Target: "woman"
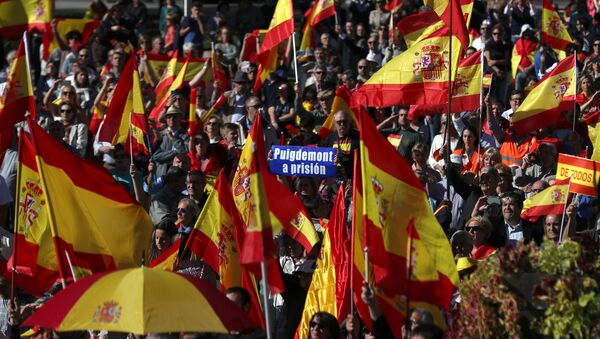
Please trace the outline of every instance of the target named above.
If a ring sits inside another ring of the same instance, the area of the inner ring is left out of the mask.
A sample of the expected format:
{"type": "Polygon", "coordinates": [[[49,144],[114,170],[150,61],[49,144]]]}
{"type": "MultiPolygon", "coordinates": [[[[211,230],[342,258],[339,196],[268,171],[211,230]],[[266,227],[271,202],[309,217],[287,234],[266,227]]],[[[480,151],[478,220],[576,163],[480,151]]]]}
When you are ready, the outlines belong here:
{"type": "Polygon", "coordinates": [[[316,312],[311,318],[309,324],[309,330],[308,337],[312,339],[339,339],[341,338],[339,326],[338,322],[335,316],[329,313],[325,312],[316,312]]]}
{"type": "Polygon", "coordinates": [[[288,125],[293,124],[296,116],[296,110],[294,106],[294,99],[292,98],[291,89],[287,83],[281,83],[278,88],[277,98],[275,101],[273,106],[268,107],[268,112],[272,126],[276,129],[278,133],[282,132],[286,134],[290,133],[284,128],[288,125]]]}
{"type": "Polygon", "coordinates": [[[156,258],[172,245],[173,239],[177,234],[177,229],[175,223],[175,219],[171,217],[165,217],[156,226],[152,234],[151,243],[147,252],[148,253],[147,260],[148,263],[152,263],[156,258]]]}
{"type": "Polygon", "coordinates": [[[222,54],[222,62],[226,65],[231,66],[232,69],[237,67],[237,60],[239,52],[237,46],[233,43],[231,38],[229,29],[226,27],[221,27],[219,31],[218,43],[215,44],[214,49],[219,50],[222,54]]]}
{"type": "Polygon", "coordinates": [[[86,69],[80,69],[75,73],[74,80],[74,86],[76,93],[77,99],[81,106],[82,112],[86,119],[85,121],[89,121],[90,116],[92,107],[97,94],[97,92],[94,86],[91,86],[88,70],[86,69]]]}
{"type": "Polygon", "coordinates": [[[483,154],[483,167],[492,166],[494,166],[501,163],[501,156],[498,149],[496,148],[488,148],[483,154]]]}
{"type": "Polygon", "coordinates": [[[88,140],[88,126],[79,122],[77,118],[77,113],[74,105],[72,105],[70,101],[65,101],[59,106],[60,118],[65,130],[64,138],[63,139],[66,144],[76,149],[80,156],[85,157],[88,140]]]}
{"type": "Polygon", "coordinates": [[[427,177],[427,182],[433,183],[441,181],[441,176],[439,172],[435,170],[428,166],[427,161],[427,146],[422,143],[418,143],[413,146],[411,151],[412,155],[413,165],[412,164],[413,171],[418,170],[422,170],[427,177]]]}
{"type": "Polygon", "coordinates": [[[462,173],[468,172],[477,173],[481,167],[480,160],[480,155],[481,150],[478,150],[479,139],[477,131],[473,126],[469,126],[463,130],[462,137],[457,148],[453,153],[462,157],[463,169],[462,173]]]}
{"type": "Polygon", "coordinates": [[[576,97],[577,102],[580,106],[582,112],[584,116],[595,112],[600,109],[600,92],[594,90],[593,85],[593,80],[591,76],[587,74],[584,74],[579,81],[578,88],[579,88],[579,92],[576,97]]]}
{"type": "Polygon", "coordinates": [[[231,165],[228,159],[227,151],[223,147],[218,144],[210,144],[210,140],[207,134],[203,132],[197,134],[190,140],[189,155],[192,163],[191,170],[200,170],[208,176],[217,176],[221,169],[225,169],[227,175],[231,172],[231,165]]]}
{"type": "Polygon", "coordinates": [[[510,63],[510,48],[503,39],[504,37],[504,27],[500,24],[493,25],[492,34],[492,39],[486,43],[484,55],[485,56],[487,68],[486,73],[489,74],[493,74],[496,81],[496,87],[495,96],[499,101],[504,102],[506,98],[506,94],[510,75],[508,72],[510,63]]]}
{"type": "Polygon", "coordinates": [[[167,26],[167,19],[168,15],[176,15],[178,19],[182,17],[183,12],[181,8],[175,4],[175,0],[166,0],[165,5],[161,7],[160,11],[159,22],[159,29],[162,36],[164,36],[166,32],[167,26]]]}
{"type": "Polygon", "coordinates": [[[220,118],[216,116],[213,116],[209,118],[204,127],[204,131],[207,135],[209,137],[210,143],[211,144],[219,143],[223,138],[222,138],[220,130],[221,128],[222,122],[220,118]]]}
{"type": "Polygon", "coordinates": [[[485,259],[495,252],[496,248],[487,243],[492,233],[492,226],[490,222],[485,218],[480,216],[475,216],[468,220],[465,225],[465,230],[472,236],[473,240],[473,249],[471,253],[471,258],[478,260],[482,260],[485,259]]]}
{"type": "Polygon", "coordinates": [[[43,105],[46,110],[51,113],[53,117],[60,118],[59,105],[63,102],[67,101],[71,103],[76,109],[78,111],[80,106],[77,100],[77,95],[75,87],[70,84],[63,81],[55,81],[46,94],[43,100],[43,105]],[[58,97],[55,98],[56,90],[62,85],[63,85],[59,92],[58,97]]]}

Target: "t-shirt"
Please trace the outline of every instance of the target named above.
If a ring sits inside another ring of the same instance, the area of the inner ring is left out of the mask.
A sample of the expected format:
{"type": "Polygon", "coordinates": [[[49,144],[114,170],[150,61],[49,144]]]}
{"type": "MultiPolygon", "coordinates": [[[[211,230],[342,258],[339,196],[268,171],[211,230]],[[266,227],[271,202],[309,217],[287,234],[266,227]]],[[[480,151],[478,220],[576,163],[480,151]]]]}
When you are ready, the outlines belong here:
{"type": "Polygon", "coordinates": [[[338,162],[336,166],[336,177],[342,179],[352,179],[353,175],[354,157],[354,150],[359,148],[360,140],[359,132],[356,130],[351,130],[348,136],[344,138],[340,138],[337,133],[332,133],[327,139],[326,145],[337,149],[337,154],[338,162]]]}
{"type": "Polygon", "coordinates": [[[199,28],[198,22],[193,18],[186,16],[181,20],[180,28],[185,28],[189,27],[190,29],[183,38],[183,44],[187,43],[200,44],[202,43],[202,35],[199,28]]]}

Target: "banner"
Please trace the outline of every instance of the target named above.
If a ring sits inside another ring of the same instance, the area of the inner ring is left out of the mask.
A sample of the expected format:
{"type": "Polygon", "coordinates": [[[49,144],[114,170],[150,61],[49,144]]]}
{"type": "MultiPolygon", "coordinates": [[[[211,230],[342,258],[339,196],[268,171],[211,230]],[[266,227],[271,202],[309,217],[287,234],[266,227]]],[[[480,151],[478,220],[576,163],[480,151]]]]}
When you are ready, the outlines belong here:
{"type": "Polygon", "coordinates": [[[269,165],[271,173],[286,176],[332,177],[336,177],[336,171],[335,158],[338,151],[334,148],[309,147],[291,146],[272,146],[271,154],[272,156],[269,165]]]}
{"type": "Polygon", "coordinates": [[[596,196],[598,183],[600,180],[600,163],[587,159],[563,154],[559,154],[557,171],[556,175],[556,179],[560,180],[572,177],[570,192],[591,196],[596,196]]]}

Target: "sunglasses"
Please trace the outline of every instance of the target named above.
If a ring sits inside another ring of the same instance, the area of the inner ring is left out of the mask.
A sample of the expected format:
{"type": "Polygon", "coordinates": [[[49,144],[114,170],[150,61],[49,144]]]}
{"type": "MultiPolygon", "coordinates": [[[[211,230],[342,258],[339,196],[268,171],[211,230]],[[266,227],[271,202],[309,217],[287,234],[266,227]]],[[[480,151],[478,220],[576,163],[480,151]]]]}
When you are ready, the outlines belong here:
{"type": "Polygon", "coordinates": [[[358,65],[359,70],[360,69],[363,69],[367,67],[363,65],[358,65]]]}
{"type": "Polygon", "coordinates": [[[255,108],[255,109],[260,107],[260,105],[249,105],[245,107],[248,108],[255,108]]]}
{"type": "Polygon", "coordinates": [[[313,73],[318,74],[323,74],[323,72],[321,71],[316,71],[313,73]]]}
{"type": "Polygon", "coordinates": [[[69,113],[73,111],[70,109],[64,109],[66,110],[61,109],[60,112],[63,113],[69,113]]]}
{"type": "Polygon", "coordinates": [[[187,213],[187,208],[178,208],[177,211],[183,213],[187,213]]]}
{"type": "Polygon", "coordinates": [[[318,329],[324,329],[325,327],[319,323],[312,321],[310,323],[310,328],[312,328],[316,327],[318,329]]]}
{"type": "Polygon", "coordinates": [[[213,122],[215,121],[211,122],[207,122],[207,125],[218,125],[218,122],[213,122]]]}
{"type": "Polygon", "coordinates": [[[501,34],[498,32],[493,32],[492,35],[497,36],[501,34]]]}
{"type": "Polygon", "coordinates": [[[476,226],[472,227],[465,227],[465,230],[470,233],[477,232],[481,231],[481,228],[479,226],[476,226]]]}
{"type": "Polygon", "coordinates": [[[75,92],[69,91],[65,91],[61,93],[64,95],[71,95],[75,94],[75,92]]]}

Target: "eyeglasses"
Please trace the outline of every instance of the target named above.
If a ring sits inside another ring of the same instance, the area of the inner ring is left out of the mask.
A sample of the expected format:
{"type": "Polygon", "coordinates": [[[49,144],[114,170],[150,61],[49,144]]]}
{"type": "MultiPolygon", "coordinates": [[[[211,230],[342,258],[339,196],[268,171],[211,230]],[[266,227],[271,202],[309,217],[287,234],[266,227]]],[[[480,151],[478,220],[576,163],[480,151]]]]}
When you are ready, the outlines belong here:
{"type": "Polygon", "coordinates": [[[479,226],[475,226],[471,227],[465,227],[465,230],[470,233],[477,232],[481,231],[481,227],[479,226]]]}
{"type": "Polygon", "coordinates": [[[312,321],[310,323],[310,328],[312,328],[316,327],[318,329],[324,329],[325,327],[319,323],[312,321]]]}
{"type": "Polygon", "coordinates": [[[600,43],[594,43],[593,46],[600,46],[600,43]]]}
{"type": "Polygon", "coordinates": [[[71,95],[75,94],[75,92],[69,91],[63,91],[62,94],[65,95],[71,95]]]}
{"type": "Polygon", "coordinates": [[[63,113],[69,113],[73,111],[70,109],[63,109],[65,110],[61,109],[60,112],[63,113]]]}
{"type": "Polygon", "coordinates": [[[313,73],[318,74],[323,74],[323,72],[321,71],[316,71],[313,73]]]}
{"type": "Polygon", "coordinates": [[[376,41],[368,41],[369,44],[372,44],[376,41]]]}
{"type": "Polygon", "coordinates": [[[362,69],[366,68],[366,65],[358,65],[359,70],[360,69],[362,69]]]}
{"type": "Polygon", "coordinates": [[[212,121],[213,122],[209,122],[211,121],[207,122],[207,125],[218,125],[218,122],[212,121]]]}
{"type": "Polygon", "coordinates": [[[480,30],[483,31],[487,31],[488,27],[481,27],[480,30]]]}
{"type": "Polygon", "coordinates": [[[256,109],[260,107],[261,106],[257,104],[255,105],[247,105],[246,108],[254,108],[256,109]]]}
{"type": "Polygon", "coordinates": [[[178,208],[177,211],[183,213],[187,213],[187,208],[178,208]]]}

